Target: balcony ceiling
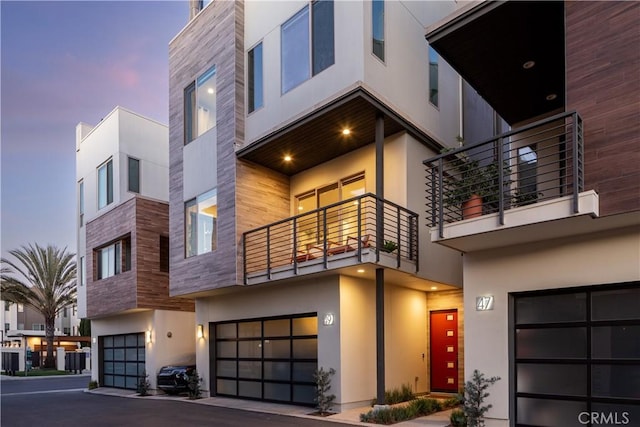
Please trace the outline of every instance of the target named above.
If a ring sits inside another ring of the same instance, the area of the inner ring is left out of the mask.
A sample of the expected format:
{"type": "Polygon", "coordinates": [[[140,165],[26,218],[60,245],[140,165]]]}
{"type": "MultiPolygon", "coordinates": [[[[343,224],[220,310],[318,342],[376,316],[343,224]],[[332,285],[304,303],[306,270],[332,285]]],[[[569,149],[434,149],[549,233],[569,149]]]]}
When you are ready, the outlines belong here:
{"type": "Polygon", "coordinates": [[[565,106],[565,72],[564,3],[560,1],[529,2],[519,1],[497,2],[485,1],[460,10],[450,17],[427,29],[426,37],[430,44],[510,125],[549,113],[565,106]],[[530,69],[523,66],[529,61],[536,62],[530,69]],[[546,100],[551,94],[555,94],[555,99],[546,100]]]}
{"type": "Polygon", "coordinates": [[[360,87],[316,109],[305,116],[285,126],[237,151],[238,157],[264,166],[290,176],[372,143],[375,141],[375,125],[377,114],[384,114],[384,137],[405,130],[421,142],[439,151],[438,145],[423,132],[400,116],[364,89],[360,87]],[[341,133],[344,128],[350,129],[351,134],[346,136],[341,133]],[[290,162],[283,160],[286,155],[292,156],[290,162]]]}

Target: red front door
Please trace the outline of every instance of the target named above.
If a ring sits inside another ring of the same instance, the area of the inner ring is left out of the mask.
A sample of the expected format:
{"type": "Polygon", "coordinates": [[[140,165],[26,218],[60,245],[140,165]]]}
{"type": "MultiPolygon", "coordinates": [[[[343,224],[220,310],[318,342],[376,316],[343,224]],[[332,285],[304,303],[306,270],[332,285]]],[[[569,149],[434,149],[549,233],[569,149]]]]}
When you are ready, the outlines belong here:
{"type": "Polygon", "coordinates": [[[430,341],[431,391],[451,392],[455,393],[458,392],[458,333],[457,310],[449,310],[430,312],[430,341]]]}

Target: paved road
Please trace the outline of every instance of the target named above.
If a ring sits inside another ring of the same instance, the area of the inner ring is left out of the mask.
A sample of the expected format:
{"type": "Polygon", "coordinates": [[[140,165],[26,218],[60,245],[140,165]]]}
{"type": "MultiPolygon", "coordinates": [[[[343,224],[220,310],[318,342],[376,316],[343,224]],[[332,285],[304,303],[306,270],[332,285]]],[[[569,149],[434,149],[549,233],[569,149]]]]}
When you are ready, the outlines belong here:
{"type": "Polygon", "coordinates": [[[22,393],[31,393],[44,391],[67,390],[87,389],[90,378],[90,375],[71,375],[67,376],[36,377],[30,378],[8,378],[4,376],[0,377],[0,393],[2,396],[11,394],[22,393]]]}
{"type": "MultiPolygon", "coordinates": [[[[2,395],[0,401],[0,423],[1,427],[42,426],[52,427],[59,426],[81,426],[85,425],[93,427],[132,426],[140,427],[153,426],[157,427],[168,426],[174,427],[189,426],[242,427],[338,427],[347,425],[327,421],[261,413],[224,408],[184,401],[177,401],[109,396],[87,393],[80,391],[60,391],[63,382],[49,379],[2,381],[2,395]],[[43,388],[48,382],[51,388],[43,388]]],[[[86,386],[87,378],[75,378],[76,381],[83,379],[81,388],[86,386]]],[[[67,387],[75,387],[76,383],[68,382],[67,387]]]]}

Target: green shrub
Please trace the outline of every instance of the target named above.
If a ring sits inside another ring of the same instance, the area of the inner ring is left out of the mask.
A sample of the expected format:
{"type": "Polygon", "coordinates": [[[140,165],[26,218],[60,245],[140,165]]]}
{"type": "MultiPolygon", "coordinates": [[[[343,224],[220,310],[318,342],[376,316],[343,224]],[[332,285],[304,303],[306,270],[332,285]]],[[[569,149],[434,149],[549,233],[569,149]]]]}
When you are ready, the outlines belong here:
{"type": "Polygon", "coordinates": [[[360,421],[379,424],[391,424],[408,420],[438,412],[442,409],[440,404],[437,400],[429,398],[420,398],[410,402],[408,405],[374,410],[368,412],[360,415],[360,421]]]}
{"type": "Polygon", "coordinates": [[[201,388],[200,386],[203,378],[199,376],[197,370],[194,370],[190,376],[189,374],[188,385],[188,391],[189,399],[192,400],[199,399],[201,396],[201,388]]]}
{"type": "Polygon", "coordinates": [[[453,397],[446,400],[442,403],[442,408],[444,409],[448,409],[455,408],[461,405],[461,400],[457,397],[453,397]]]}
{"type": "Polygon", "coordinates": [[[331,377],[335,374],[335,370],[331,367],[327,372],[321,366],[320,369],[316,369],[313,375],[314,380],[316,384],[316,396],[315,400],[317,404],[317,408],[320,414],[322,415],[330,413],[336,397],[334,394],[328,394],[331,387],[331,377]]]}
{"type": "Polygon", "coordinates": [[[453,410],[450,416],[450,422],[452,427],[466,427],[467,425],[467,420],[465,415],[463,411],[459,409],[454,409],[456,410],[453,410]]]}
{"type": "Polygon", "coordinates": [[[94,380],[90,380],[92,381],[89,381],[88,388],[90,390],[98,388],[98,382],[94,380]]]}
{"type": "Polygon", "coordinates": [[[391,405],[412,400],[415,398],[412,390],[410,385],[404,383],[399,390],[397,387],[390,391],[385,391],[385,404],[391,405]]]}
{"type": "Polygon", "coordinates": [[[137,393],[141,396],[146,396],[149,394],[149,390],[151,386],[151,385],[148,379],[148,374],[146,374],[146,371],[143,371],[143,374],[139,379],[137,386],[137,393]]]}

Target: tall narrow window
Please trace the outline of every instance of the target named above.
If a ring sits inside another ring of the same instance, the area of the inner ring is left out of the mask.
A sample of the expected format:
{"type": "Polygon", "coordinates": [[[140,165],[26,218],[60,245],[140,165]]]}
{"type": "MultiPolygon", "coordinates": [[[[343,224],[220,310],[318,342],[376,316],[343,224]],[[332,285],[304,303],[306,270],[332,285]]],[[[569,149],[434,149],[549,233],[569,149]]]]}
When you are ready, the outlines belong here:
{"type": "Polygon", "coordinates": [[[197,136],[195,109],[196,111],[196,102],[195,81],[184,90],[184,141],[185,145],[192,141],[197,136]]]}
{"type": "Polygon", "coordinates": [[[518,179],[517,184],[517,188],[514,201],[517,206],[524,206],[535,202],[538,196],[537,183],[537,157],[536,148],[535,144],[530,146],[522,147],[518,149],[517,174],[518,179]]]}
{"type": "Polygon", "coordinates": [[[169,237],[165,236],[159,236],[159,268],[161,272],[169,272],[169,237]]]}
{"type": "Polygon", "coordinates": [[[80,286],[84,286],[86,283],[86,267],[85,258],[83,255],[81,258],[80,256],[79,275],[79,279],[80,286]]]}
{"type": "Polygon", "coordinates": [[[84,224],[84,183],[82,179],[79,183],[78,193],[79,211],[79,224],[81,228],[84,224]]]}
{"type": "Polygon", "coordinates": [[[105,163],[98,168],[98,208],[101,209],[113,202],[113,163],[111,159],[105,163]]]}
{"type": "Polygon", "coordinates": [[[373,46],[372,48],[373,54],[383,61],[385,60],[384,24],[384,0],[372,0],[372,38],[373,46]]]}
{"type": "Polygon", "coordinates": [[[317,0],[312,3],[312,40],[313,44],[312,48],[313,76],[334,64],[334,5],[332,0],[317,0]]]}
{"type": "Polygon", "coordinates": [[[189,257],[213,251],[217,246],[217,191],[214,189],[203,194],[192,200],[185,203],[185,256],[189,257]]]}
{"type": "Polygon", "coordinates": [[[250,113],[263,106],[263,64],[262,43],[260,43],[248,52],[248,74],[249,72],[248,81],[248,112],[250,113]]]}
{"type": "Polygon", "coordinates": [[[335,60],[334,33],[334,9],[333,0],[317,0],[312,2],[311,7],[306,6],[281,26],[281,93],[286,93],[308,79],[334,64],[335,60]]]}
{"type": "Polygon", "coordinates": [[[437,107],[439,105],[438,100],[438,60],[439,62],[438,55],[434,49],[429,45],[429,100],[433,105],[437,107]]]}
{"type": "Polygon", "coordinates": [[[140,193],[140,161],[137,159],[129,157],[128,160],[128,190],[131,192],[140,193]]]}

